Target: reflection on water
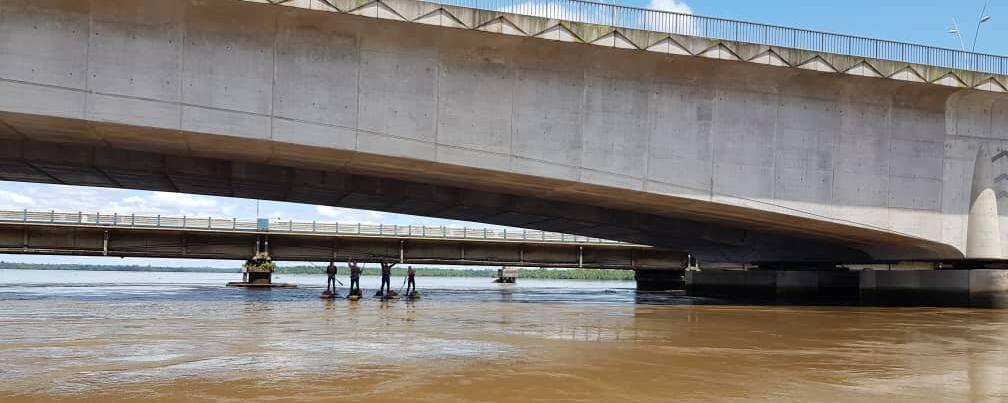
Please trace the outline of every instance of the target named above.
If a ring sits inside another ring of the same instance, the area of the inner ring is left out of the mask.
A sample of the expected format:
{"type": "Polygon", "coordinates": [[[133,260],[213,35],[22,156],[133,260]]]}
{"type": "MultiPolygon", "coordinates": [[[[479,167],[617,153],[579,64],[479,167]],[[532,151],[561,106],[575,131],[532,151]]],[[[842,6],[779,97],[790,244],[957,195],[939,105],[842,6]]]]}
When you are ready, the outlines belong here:
{"type": "MultiPolygon", "coordinates": [[[[0,271],[0,400],[216,400],[487,401],[882,401],[1008,401],[1008,310],[721,306],[679,295],[635,294],[632,283],[550,282],[523,281],[507,286],[490,284],[488,279],[419,279],[425,298],[418,301],[320,301],[321,277],[287,276],[280,281],[301,283],[312,288],[265,290],[228,289],[222,286],[233,274],[32,272],[0,271]]],[[[374,287],[378,279],[364,279],[363,285],[374,287]]]]}

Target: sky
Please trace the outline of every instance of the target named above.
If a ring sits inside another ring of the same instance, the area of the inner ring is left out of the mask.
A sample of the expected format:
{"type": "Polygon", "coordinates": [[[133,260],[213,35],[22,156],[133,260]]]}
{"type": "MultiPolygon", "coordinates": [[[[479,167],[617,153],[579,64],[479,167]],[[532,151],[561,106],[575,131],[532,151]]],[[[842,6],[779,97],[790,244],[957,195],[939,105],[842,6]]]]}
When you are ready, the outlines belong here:
{"type": "MultiPolygon", "coordinates": [[[[935,0],[845,0],[841,1],[803,0],[695,0],[686,2],[670,0],[636,0],[617,3],[642,7],[681,11],[685,8],[693,14],[742,20],[822,31],[848,34],[958,49],[960,45],[958,38],[948,33],[948,29],[953,25],[953,18],[957,18],[968,51],[972,46],[972,41],[984,0],[941,1],[935,0]]],[[[1008,55],[1008,0],[990,0],[986,14],[993,18],[982,26],[976,48],[976,52],[1008,55]]]]}
{"type": "MultiPolygon", "coordinates": [[[[955,17],[958,21],[968,49],[971,45],[984,0],[943,1],[931,0],[854,0],[832,1],[792,0],[632,0],[618,3],[634,6],[750,21],[953,48],[960,48],[959,38],[948,33],[955,17]]],[[[256,202],[252,200],[158,192],[5,182],[0,181],[0,209],[23,209],[95,212],[129,214],[150,214],[252,218],[256,217],[256,202]]],[[[260,217],[313,221],[413,225],[486,227],[481,224],[351,209],[265,201],[260,203],[260,217]]],[[[88,257],[62,257],[0,254],[0,261],[37,263],[126,264],[177,266],[236,267],[241,263],[234,261],[196,261],[192,260],[88,257]]],[[[994,18],[982,25],[976,48],[978,52],[1008,55],[1008,0],[991,0],[986,13],[994,18]]]]}

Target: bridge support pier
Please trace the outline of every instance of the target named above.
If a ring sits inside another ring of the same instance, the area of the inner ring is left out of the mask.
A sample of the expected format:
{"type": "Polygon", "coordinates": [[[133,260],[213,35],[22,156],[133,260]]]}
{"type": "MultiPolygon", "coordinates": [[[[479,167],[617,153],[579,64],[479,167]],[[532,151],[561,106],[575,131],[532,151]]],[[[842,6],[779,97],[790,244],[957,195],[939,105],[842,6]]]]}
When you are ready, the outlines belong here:
{"type": "Polygon", "coordinates": [[[260,285],[267,286],[272,284],[272,271],[263,271],[259,272],[253,271],[248,271],[248,276],[247,283],[250,285],[260,285]]]}
{"type": "Polygon", "coordinates": [[[1008,307],[1008,270],[975,269],[971,270],[866,270],[853,271],[779,270],[717,271],[692,271],[686,273],[686,289],[688,295],[695,296],[783,303],[885,306],[945,306],[1008,307]]]}
{"type": "Polygon", "coordinates": [[[681,290],[685,289],[685,280],[684,275],[685,271],[681,269],[676,270],[658,269],[638,269],[634,271],[638,291],[662,291],[681,290]]]}
{"type": "Polygon", "coordinates": [[[265,288],[274,287],[296,287],[292,284],[272,283],[272,274],[275,269],[275,265],[270,257],[268,250],[268,239],[257,239],[256,244],[256,252],[252,259],[247,260],[243,267],[244,281],[240,282],[231,282],[226,285],[229,287],[261,287],[265,288]]]}

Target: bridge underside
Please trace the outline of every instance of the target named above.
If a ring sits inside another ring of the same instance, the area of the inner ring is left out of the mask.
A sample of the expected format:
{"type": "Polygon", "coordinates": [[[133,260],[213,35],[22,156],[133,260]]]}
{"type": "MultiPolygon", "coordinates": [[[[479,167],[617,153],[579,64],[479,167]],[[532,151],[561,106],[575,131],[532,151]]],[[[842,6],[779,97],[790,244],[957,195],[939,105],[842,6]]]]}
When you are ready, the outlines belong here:
{"type": "Polygon", "coordinates": [[[937,260],[955,258],[954,248],[907,237],[869,231],[852,231],[841,225],[715,204],[697,205],[696,201],[683,202],[690,209],[676,214],[650,214],[620,206],[620,202],[540,178],[502,178],[497,174],[470,169],[454,172],[451,168],[391,157],[348,155],[344,152],[270,142],[187,133],[168,132],[117,125],[0,112],[0,121],[9,129],[0,140],[0,179],[4,180],[174,192],[318,204],[437,217],[583,235],[687,251],[708,261],[763,262],[863,262],[885,260],[878,250],[894,256],[905,255],[937,260]],[[767,222],[759,229],[745,229],[719,222],[715,214],[767,222]],[[272,156],[268,161],[249,161],[254,154],[272,156]],[[176,153],[151,152],[154,148],[169,149],[176,153]],[[513,185],[503,192],[502,179],[513,185]],[[163,147],[169,140],[174,147],[163,147]]]}
{"type": "Polygon", "coordinates": [[[683,267],[684,255],[675,252],[628,245],[591,245],[442,239],[400,239],[388,237],[340,236],[312,234],[262,233],[247,231],[212,231],[65,225],[32,225],[2,224],[0,228],[0,253],[99,256],[246,260],[252,257],[259,245],[267,250],[271,258],[282,261],[325,261],[331,259],[346,261],[353,259],[363,262],[395,261],[410,264],[521,266],[539,267],[655,270],[679,269],[683,267]]]}
{"type": "Polygon", "coordinates": [[[989,150],[1001,147],[996,130],[1004,103],[996,94],[970,95],[955,111],[947,108],[956,88],[634,51],[234,1],[0,0],[0,179],[179,192],[321,204],[484,222],[628,241],[688,252],[707,262],[828,263],[963,259],[970,177],[982,136],[989,150]],[[947,141],[949,124],[963,140],[947,141]]]}

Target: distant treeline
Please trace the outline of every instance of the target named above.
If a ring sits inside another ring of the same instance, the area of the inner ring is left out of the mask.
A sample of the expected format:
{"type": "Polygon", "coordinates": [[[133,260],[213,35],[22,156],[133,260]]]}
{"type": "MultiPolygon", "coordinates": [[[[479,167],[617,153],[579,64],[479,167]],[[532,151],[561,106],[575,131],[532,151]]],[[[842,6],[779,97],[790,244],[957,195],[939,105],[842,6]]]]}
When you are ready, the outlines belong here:
{"type": "MultiPolygon", "coordinates": [[[[634,280],[634,272],[627,270],[593,269],[521,269],[517,278],[550,279],[593,280],[634,280]]],[[[496,269],[458,269],[436,268],[416,268],[417,277],[496,277],[497,273],[496,269]]],[[[324,274],[324,266],[285,266],[277,268],[276,273],[287,274],[324,274]]],[[[363,275],[375,276],[380,275],[380,269],[376,266],[372,267],[364,266],[363,275]]],[[[397,266],[392,269],[392,275],[399,277],[406,275],[406,267],[397,266]]],[[[348,274],[349,270],[345,263],[337,266],[340,275],[348,274]]]]}
{"type": "Polygon", "coordinates": [[[44,264],[22,263],[4,262],[0,261],[0,269],[31,270],[59,270],[82,271],[121,271],[144,272],[199,272],[222,273],[241,273],[241,268],[219,268],[197,267],[173,267],[151,266],[129,265],[89,265],[67,264],[44,264]]]}
{"type": "MultiPolygon", "coordinates": [[[[0,269],[39,270],[107,271],[154,272],[198,272],[221,273],[241,273],[241,268],[166,267],[131,265],[88,265],[66,264],[43,264],[0,262],[0,269]]],[[[518,275],[519,279],[560,279],[583,280],[634,280],[634,272],[626,270],[592,269],[521,269],[518,275]]],[[[417,276],[426,277],[479,277],[488,278],[497,276],[497,269],[458,269],[436,268],[416,268],[417,276]]],[[[279,266],[274,272],[281,274],[324,274],[325,266],[279,266]]],[[[369,276],[380,275],[378,266],[366,265],[362,274],[369,276]]],[[[393,270],[393,276],[401,277],[406,275],[406,266],[395,266],[393,270]]],[[[340,276],[348,275],[349,270],[345,264],[340,264],[338,270],[340,276]]]]}

